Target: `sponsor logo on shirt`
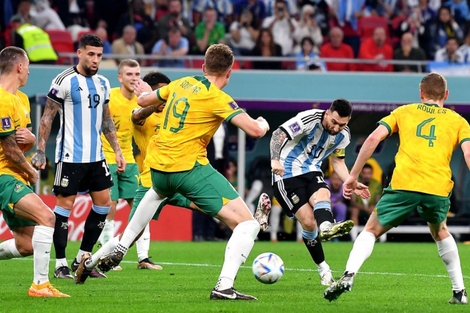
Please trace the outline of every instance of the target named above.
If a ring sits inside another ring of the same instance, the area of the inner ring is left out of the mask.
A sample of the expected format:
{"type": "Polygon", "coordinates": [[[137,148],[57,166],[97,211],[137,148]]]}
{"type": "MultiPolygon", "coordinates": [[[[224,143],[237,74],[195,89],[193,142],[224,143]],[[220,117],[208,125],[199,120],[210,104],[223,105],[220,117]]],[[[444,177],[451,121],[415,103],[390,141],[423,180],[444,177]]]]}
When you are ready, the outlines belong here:
{"type": "Polygon", "coordinates": [[[53,87],[50,91],[51,94],[55,96],[58,94],[58,90],[54,88],[53,87]]]}
{"type": "Polygon", "coordinates": [[[3,130],[7,130],[12,128],[11,118],[9,117],[4,117],[6,118],[1,118],[1,122],[3,130]]]}
{"type": "Polygon", "coordinates": [[[235,102],[230,102],[228,103],[233,110],[235,110],[239,109],[239,107],[237,103],[235,102]]]}
{"type": "Polygon", "coordinates": [[[300,125],[296,122],[292,124],[289,127],[294,134],[300,131],[300,125]]]}

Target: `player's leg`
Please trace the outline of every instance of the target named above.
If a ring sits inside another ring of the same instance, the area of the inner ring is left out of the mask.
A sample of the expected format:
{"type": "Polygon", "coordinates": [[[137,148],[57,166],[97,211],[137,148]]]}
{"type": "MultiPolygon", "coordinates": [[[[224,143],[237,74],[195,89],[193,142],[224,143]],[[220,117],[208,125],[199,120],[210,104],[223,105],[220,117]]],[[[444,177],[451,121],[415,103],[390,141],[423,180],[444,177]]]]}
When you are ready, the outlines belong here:
{"type": "Polygon", "coordinates": [[[277,234],[279,230],[280,221],[282,210],[282,209],[278,201],[274,197],[272,204],[271,212],[270,217],[270,230],[269,228],[270,234],[270,238],[272,242],[276,242],[278,241],[277,234]]]}
{"type": "Polygon", "coordinates": [[[104,227],[99,238],[99,242],[103,245],[112,238],[114,237],[114,220],[115,218],[117,205],[120,198],[120,194],[121,174],[116,173],[118,165],[114,164],[108,164],[109,172],[111,176],[114,185],[110,187],[111,205],[109,212],[106,218],[104,227]]]}
{"type": "Polygon", "coordinates": [[[351,230],[350,232],[351,240],[354,241],[355,241],[358,235],[358,231],[359,219],[360,210],[359,208],[355,206],[351,206],[349,210],[350,214],[350,219],[354,222],[354,226],[351,230]]]}
{"type": "Polygon", "coordinates": [[[76,196],[74,195],[70,195],[58,194],[56,205],[54,209],[55,218],[55,222],[53,240],[56,255],[56,259],[54,277],[62,279],[73,279],[73,277],[70,273],[70,271],[66,257],[66,250],[68,239],[68,220],[71,213],[76,196]]]}

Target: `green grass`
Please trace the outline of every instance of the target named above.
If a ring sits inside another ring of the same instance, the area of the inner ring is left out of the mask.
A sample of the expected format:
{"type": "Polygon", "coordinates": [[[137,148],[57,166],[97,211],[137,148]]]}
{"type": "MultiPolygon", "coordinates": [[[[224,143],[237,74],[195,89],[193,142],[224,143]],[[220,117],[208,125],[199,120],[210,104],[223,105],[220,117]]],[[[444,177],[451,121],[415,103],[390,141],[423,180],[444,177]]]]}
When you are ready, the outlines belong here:
{"type": "MultiPolygon", "coordinates": [[[[271,243],[267,242],[257,242],[246,264],[240,269],[235,286],[242,292],[255,295],[260,300],[248,302],[209,301],[209,295],[216,282],[223,261],[225,242],[196,243],[188,242],[153,242],[149,254],[164,267],[163,271],[137,270],[135,248],[131,249],[122,265],[124,271],[110,271],[107,279],[88,279],[85,285],[76,285],[71,281],[50,279],[62,292],[70,294],[73,298],[51,299],[27,298],[27,291],[32,281],[33,263],[31,258],[0,262],[0,312],[199,312],[321,312],[461,312],[470,310],[467,306],[451,306],[446,303],[451,295],[451,285],[444,266],[437,253],[437,245],[428,243],[418,244],[391,243],[377,244],[373,254],[360,270],[365,273],[357,275],[353,291],[342,296],[337,302],[330,303],[321,297],[325,287],[320,285],[316,268],[303,244],[292,242],[271,243]],[[287,270],[281,281],[272,285],[264,285],[255,280],[251,272],[251,262],[259,254],[267,251],[277,253],[284,261],[287,270]]],[[[341,275],[352,245],[348,243],[329,243],[324,245],[327,260],[337,278],[341,275]]],[[[470,270],[470,246],[459,245],[464,276],[468,282],[470,270]]],[[[67,252],[69,258],[73,258],[78,250],[78,243],[69,243],[67,252]]],[[[51,262],[51,274],[55,262],[51,262]]]]}

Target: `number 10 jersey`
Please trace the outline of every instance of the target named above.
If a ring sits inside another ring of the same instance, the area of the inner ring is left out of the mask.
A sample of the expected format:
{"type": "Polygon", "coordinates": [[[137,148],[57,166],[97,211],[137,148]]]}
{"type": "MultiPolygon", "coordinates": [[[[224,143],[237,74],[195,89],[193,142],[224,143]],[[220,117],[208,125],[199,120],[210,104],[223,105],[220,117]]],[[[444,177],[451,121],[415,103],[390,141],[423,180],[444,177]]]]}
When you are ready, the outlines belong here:
{"type": "Polygon", "coordinates": [[[104,106],[108,104],[110,93],[110,85],[108,80],[104,76],[97,74],[90,76],[83,76],[77,70],[75,66],[60,73],[57,77],[53,79],[50,90],[47,97],[60,105],[59,111],[60,117],[60,129],[56,139],[56,143],[55,162],[78,163],[88,163],[101,161],[105,158],[103,154],[101,136],[103,113],[104,106]]]}

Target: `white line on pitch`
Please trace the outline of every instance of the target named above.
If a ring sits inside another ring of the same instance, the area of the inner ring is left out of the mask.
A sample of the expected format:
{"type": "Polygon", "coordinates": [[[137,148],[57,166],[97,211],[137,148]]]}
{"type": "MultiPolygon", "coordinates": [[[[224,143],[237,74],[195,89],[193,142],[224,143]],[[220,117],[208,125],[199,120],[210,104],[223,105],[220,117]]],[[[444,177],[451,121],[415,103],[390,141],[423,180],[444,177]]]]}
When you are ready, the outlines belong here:
{"type": "MultiPolygon", "coordinates": [[[[428,277],[433,278],[449,278],[449,275],[443,275],[437,274],[433,275],[431,274],[409,273],[380,272],[359,272],[359,274],[374,275],[402,276],[428,277]]],[[[155,263],[160,265],[181,266],[204,267],[217,267],[221,269],[222,265],[198,263],[184,263],[162,262],[154,261],[155,263]]],[[[307,272],[318,272],[318,269],[288,268],[285,268],[286,271],[307,272]]],[[[18,258],[13,260],[26,261],[33,261],[32,256],[27,258],[18,258]]],[[[120,263],[127,264],[136,264],[138,261],[127,261],[125,260],[120,263]]],[[[241,268],[247,269],[251,269],[251,266],[241,266],[241,268]]],[[[335,271],[331,271],[337,273],[341,273],[344,271],[335,271]]],[[[465,276],[464,274],[463,278],[470,278],[470,276],[465,276]]],[[[67,260],[70,262],[73,260],[67,260]]]]}

